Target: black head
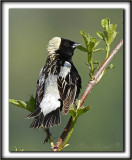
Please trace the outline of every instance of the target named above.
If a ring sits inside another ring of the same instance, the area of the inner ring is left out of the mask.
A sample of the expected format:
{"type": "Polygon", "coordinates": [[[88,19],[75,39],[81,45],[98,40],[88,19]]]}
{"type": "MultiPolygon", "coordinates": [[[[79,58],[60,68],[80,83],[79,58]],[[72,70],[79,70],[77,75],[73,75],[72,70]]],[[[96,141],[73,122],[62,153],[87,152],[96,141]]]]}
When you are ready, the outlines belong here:
{"type": "Polygon", "coordinates": [[[49,55],[54,54],[55,54],[55,53],[60,55],[65,58],[70,59],[73,55],[74,51],[77,46],[81,45],[81,44],[74,42],[70,40],[58,37],[56,37],[52,38],[49,42],[48,47],[48,53],[49,55]]]}
{"type": "Polygon", "coordinates": [[[61,41],[59,49],[55,52],[58,53],[63,57],[67,58],[71,58],[73,55],[75,48],[81,44],[74,42],[73,41],[61,38],[61,41]]]}

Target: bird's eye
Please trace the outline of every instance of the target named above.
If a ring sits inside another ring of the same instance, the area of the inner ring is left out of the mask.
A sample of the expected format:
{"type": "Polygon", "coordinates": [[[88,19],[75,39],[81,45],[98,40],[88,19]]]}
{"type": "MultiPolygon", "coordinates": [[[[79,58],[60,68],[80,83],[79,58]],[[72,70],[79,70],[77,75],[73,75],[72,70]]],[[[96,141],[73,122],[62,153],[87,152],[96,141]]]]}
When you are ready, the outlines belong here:
{"type": "Polygon", "coordinates": [[[71,45],[67,42],[66,41],[64,45],[67,47],[69,47],[71,45]]]}

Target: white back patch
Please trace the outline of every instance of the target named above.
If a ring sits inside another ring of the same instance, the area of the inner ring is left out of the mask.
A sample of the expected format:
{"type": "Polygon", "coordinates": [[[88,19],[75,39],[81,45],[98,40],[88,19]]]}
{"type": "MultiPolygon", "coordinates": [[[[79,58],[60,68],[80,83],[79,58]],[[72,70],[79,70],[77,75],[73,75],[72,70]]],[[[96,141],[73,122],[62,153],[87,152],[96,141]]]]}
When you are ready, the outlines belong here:
{"type": "Polygon", "coordinates": [[[61,38],[59,37],[53,37],[49,42],[47,47],[48,55],[54,54],[56,50],[58,50],[60,46],[61,42],[61,38]]]}
{"type": "Polygon", "coordinates": [[[59,76],[63,78],[65,78],[70,72],[71,68],[71,64],[67,61],[66,60],[63,66],[63,68],[62,66],[60,72],[59,76]]]}

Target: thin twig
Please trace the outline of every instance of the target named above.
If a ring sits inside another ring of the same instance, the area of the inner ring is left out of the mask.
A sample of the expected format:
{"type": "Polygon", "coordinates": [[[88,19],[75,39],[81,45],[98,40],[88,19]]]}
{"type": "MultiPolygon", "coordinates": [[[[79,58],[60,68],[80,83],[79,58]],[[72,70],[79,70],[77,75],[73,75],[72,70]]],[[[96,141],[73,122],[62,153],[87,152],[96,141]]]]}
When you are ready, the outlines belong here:
{"type": "MultiPolygon", "coordinates": [[[[94,76],[93,80],[90,81],[88,85],[80,99],[81,100],[80,107],[81,107],[89,94],[92,89],[95,85],[96,83],[97,85],[98,80],[100,77],[102,73],[106,67],[115,55],[119,49],[120,49],[123,44],[123,40],[122,38],[115,48],[111,53],[109,56],[104,62],[98,70],[94,76]]],[[[59,151],[59,150],[62,145],[62,144],[70,129],[72,120],[72,118],[71,116],[67,124],[67,125],[64,130],[57,142],[55,146],[52,150],[53,151],[59,151]]]]}

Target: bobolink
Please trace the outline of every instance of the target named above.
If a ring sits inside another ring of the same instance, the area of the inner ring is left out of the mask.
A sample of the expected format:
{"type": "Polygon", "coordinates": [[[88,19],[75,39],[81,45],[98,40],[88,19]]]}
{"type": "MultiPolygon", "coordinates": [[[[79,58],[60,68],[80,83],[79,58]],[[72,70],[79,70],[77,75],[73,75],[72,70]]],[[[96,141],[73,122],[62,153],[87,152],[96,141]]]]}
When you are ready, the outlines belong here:
{"type": "Polygon", "coordinates": [[[31,118],[34,117],[34,120],[31,125],[30,128],[38,128],[43,127],[48,128],[60,124],[60,112],[61,110],[63,115],[67,114],[70,108],[78,96],[80,92],[81,86],[81,79],[72,61],[72,58],[75,48],[81,44],[69,40],[58,37],[54,37],[49,41],[47,49],[48,55],[45,66],[41,69],[37,83],[36,98],[36,107],[34,112],[30,114],[27,118],[31,118]]]}

